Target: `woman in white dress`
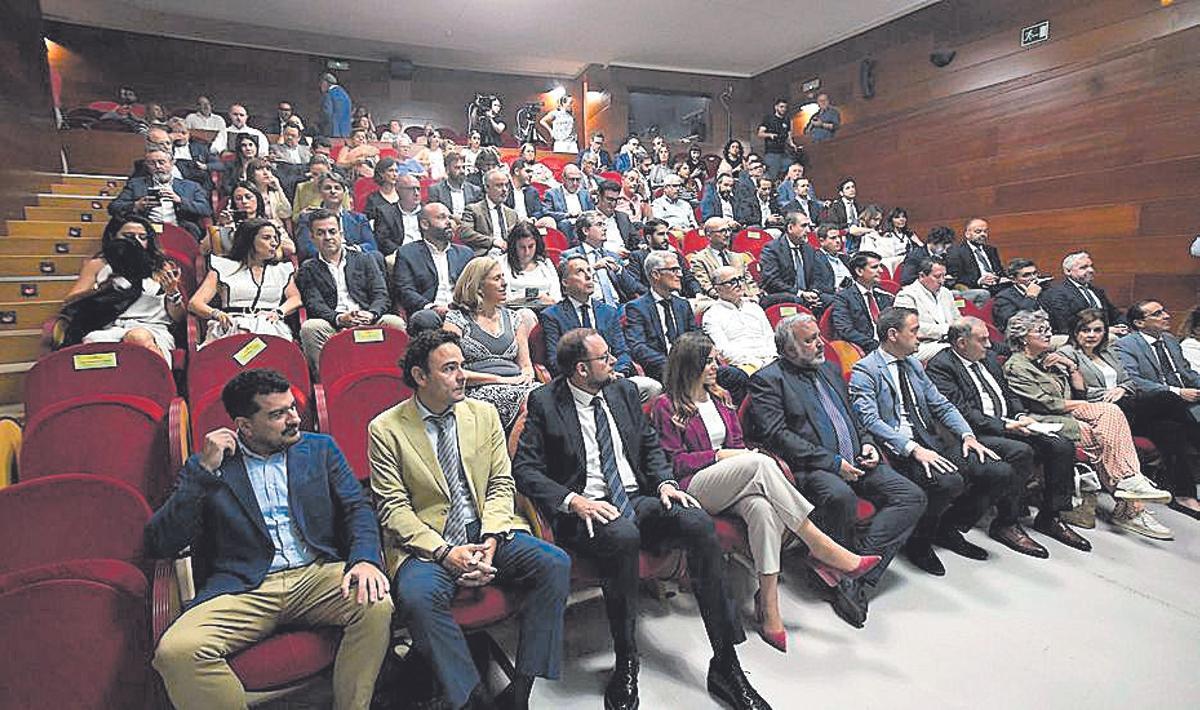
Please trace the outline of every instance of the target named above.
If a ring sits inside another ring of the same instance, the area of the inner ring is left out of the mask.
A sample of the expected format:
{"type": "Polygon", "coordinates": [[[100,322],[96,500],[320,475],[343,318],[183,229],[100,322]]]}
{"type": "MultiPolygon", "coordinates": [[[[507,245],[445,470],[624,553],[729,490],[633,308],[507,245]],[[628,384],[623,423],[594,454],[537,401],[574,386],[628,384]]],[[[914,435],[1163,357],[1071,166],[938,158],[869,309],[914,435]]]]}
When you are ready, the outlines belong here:
{"type": "Polygon", "coordinates": [[[882,210],[877,205],[868,205],[860,212],[858,229],[851,229],[852,233],[858,231],[860,238],[860,250],[876,252],[881,257],[881,261],[888,269],[890,273],[895,274],[899,266],[903,261],[907,251],[907,245],[895,237],[892,232],[881,233],[883,218],[882,210]]]}
{"type": "Polygon", "coordinates": [[[212,256],[208,275],[189,303],[189,310],[200,319],[211,321],[205,344],[225,336],[241,332],[273,335],[292,340],[292,334],[284,319],[302,306],[301,297],[294,280],[294,265],[289,261],[280,261],[280,235],[278,229],[268,220],[250,219],[239,225],[228,257],[212,256]],[[219,295],[222,306],[218,308],[211,307],[210,302],[219,295]]]}
{"type": "Polygon", "coordinates": [[[446,178],[445,157],[443,149],[443,142],[440,132],[428,124],[425,133],[426,144],[417,157],[418,161],[424,166],[429,180],[440,180],[446,178]]]}
{"type": "Polygon", "coordinates": [[[579,153],[575,128],[575,121],[572,111],[574,103],[572,95],[564,95],[558,99],[557,109],[546,114],[542,117],[539,123],[550,135],[553,140],[553,151],[574,154],[579,153]]]}
{"type": "Polygon", "coordinates": [[[504,257],[499,260],[502,273],[505,277],[507,300],[513,302],[536,301],[544,305],[551,305],[560,302],[562,297],[558,275],[554,264],[547,255],[544,240],[538,228],[528,221],[515,224],[507,236],[507,248],[504,257]]]}

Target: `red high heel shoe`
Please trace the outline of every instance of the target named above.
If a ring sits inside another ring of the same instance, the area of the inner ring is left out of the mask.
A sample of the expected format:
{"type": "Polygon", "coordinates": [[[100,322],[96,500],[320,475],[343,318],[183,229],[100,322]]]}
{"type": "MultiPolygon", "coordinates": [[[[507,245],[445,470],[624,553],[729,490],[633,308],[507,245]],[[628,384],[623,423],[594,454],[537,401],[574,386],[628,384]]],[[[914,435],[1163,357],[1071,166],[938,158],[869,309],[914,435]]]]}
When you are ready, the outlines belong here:
{"type": "Polygon", "coordinates": [[[756,591],[754,595],[755,612],[755,616],[758,627],[758,632],[761,638],[772,647],[784,653],[787,653],[787,637],[786,630],[775,632],[768,632],[763,628],[764,616],[762,608],[760,592],[756,591]]]}
{"type": "Polygon", "coordinates": [[[860,557],[860,562],[853,571],[844,572],[814,558],[809,558],[809,564],[826,585],[830,587],[836,587],[842,579],[857,579],[871,570],[883,559],[877,555],[865,555],[860,557]]]}

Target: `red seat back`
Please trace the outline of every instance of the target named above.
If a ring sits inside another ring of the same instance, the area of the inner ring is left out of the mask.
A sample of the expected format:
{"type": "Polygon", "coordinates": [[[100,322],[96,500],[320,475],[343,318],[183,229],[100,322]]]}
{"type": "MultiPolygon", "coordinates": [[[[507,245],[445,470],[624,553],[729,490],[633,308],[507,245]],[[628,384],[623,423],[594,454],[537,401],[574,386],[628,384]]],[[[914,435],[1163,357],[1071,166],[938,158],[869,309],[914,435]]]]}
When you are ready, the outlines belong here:
{"type": "Polygon", "coordinates": [[[373,193],[379,191],[379,186],[372,178],[366,177],[360,177],[355,182],[353,188],[353,205],[356,212],[363,212],[368,197],[373,193]]]}
{"type": "Polygon", "coordinates": [[[701,250],[708,246],[708,241],[697,229],[692,229],[685,233],[682,246],[682,252],[685,256],[701,250]]]}
{"type": "Polygon", "coordinates": [[[242,333],[218,339],[204,346],[189,359],[188,376],[188,400],[193,403],[201,396],[215,389],[218,393],[233,376],[246,369],[267,368],[278,370],[291,382],[294,388],[303,391],[306,403],[311,399],[311,382],[307,363],[298,346],[291,341],[277,336],[242,333]]]}
{"type": "Polygon", "coordinates": [[[344,377],[324,389],[324,401],[321,425],[322,431],[333,437],[359,480],[366,480],[371,473],[367,454],[367,426],[373,418],[387,409],[412,396],[412,390],[405,384],[398,368],[392,366],[364,370],[344,377]]]}
{"type": "Polygon", "coordinates": [[[832,315],[833,309],[831,305],[823,313],[818,323],[820,333],[823,338],[827,341],[835,340],[836,338],[832,324],[832,315]]]}
{"type": "Polygon", "coordinates": [[[802,313],[807,313],[811,315],[811,311],[803,305],[797,302],[785,302],[774,304],[768,307],[765,311],[766,316],[773,329],[778,322],[788,317],[802,313]]]}
{"type": "Polygon", "coordinates": [[[598,177],[603,180],[608,180],[616,182],[618,185],[622,184],[623,176],[618,171],[605,171],[600,173],[598,177]]]}
{"type": "Polygon", "coordinates": [[[143,397],[152,400],[165,410],[177,394],[171,371],[160,354],[150,349],[127,343],[94,343],[74,346],[57,351],[39,359],[26,375],[25,386],[25,415],[30,419],[50,404],[68,399],[81,398],[99,394],[125,394],[143,397]]]}
{"type": "Polygon", "coordinates": [[[378,326],[345,329],[331,337],[322,350],[318,366],[319,380],[328,387],[347,375],[366,369],[391,368],[398,372],[401,366],[400,361],[407,347],[409,337],[404,331],[378,326]]]}
{"type": "Polygon", "coordinates": [[[839,365],[844,379],[849,380],[853,365],[864,356],[863,351],[856,345],[847,341],[839,340],[826,341],[825,355],[827,359],[839,365]]]}
{"type": "Polygon", "coordinates": [[[753,228],[748,228],[740,231],[734,238],[731,245],[733,251],[749,254],[756,260],[758,260],[761,252],[767,243],[771,241],[772,237],[768,233],[761,229],[753,228]]]}
{"type": "Polygon", "coordinates": [[[886,279],[880,278],[877,284],[878,288],[891,294],[894,295],[902,288],[898,282],[886,279]]]}
{"type": "Polygon", "coordinates": [[[550,228],[545,228],[544,243],[547,248],[554,248],[563,251],[569,248],[569,242],[565,234],[558,229],[550,228]]]}

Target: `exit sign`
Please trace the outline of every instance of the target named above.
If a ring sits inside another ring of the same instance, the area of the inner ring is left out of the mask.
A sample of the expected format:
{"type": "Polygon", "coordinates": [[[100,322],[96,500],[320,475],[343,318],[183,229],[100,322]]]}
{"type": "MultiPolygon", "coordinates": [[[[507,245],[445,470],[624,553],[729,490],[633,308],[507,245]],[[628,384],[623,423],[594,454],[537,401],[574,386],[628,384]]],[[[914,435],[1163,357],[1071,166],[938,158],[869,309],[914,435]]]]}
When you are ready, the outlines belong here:
{"type": "Polygon", "coordinates": [[[1048,40],[1050,34],[1049,21],[1044,21],[1035,25],[1023,28],[1021,32],[1021,46],[1025,47],[1039,43],[1048,40]]]}

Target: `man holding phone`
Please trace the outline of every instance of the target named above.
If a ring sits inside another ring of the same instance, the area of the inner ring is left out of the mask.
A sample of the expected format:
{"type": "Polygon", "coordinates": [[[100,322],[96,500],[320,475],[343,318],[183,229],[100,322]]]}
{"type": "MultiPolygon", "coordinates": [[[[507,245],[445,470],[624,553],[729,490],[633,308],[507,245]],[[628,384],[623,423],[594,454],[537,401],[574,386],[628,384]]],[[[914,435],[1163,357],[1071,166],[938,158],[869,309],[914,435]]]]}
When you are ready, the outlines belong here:
{"type": "Polygon", "coordinates": [[[200,185],[189,180],[173,177],[174,158],[170,151],[155,146],[145,152],[144,164],[150,175],[130,178],[121,192],[109,205],[108,210],[113,217],[121,217],[131,214],[143,216],[153,222],[163,224],[175,224],[187,230],[199,239],[201,235],[199,224],[202,219],[212,214],[210,200],[200,185]]]}

